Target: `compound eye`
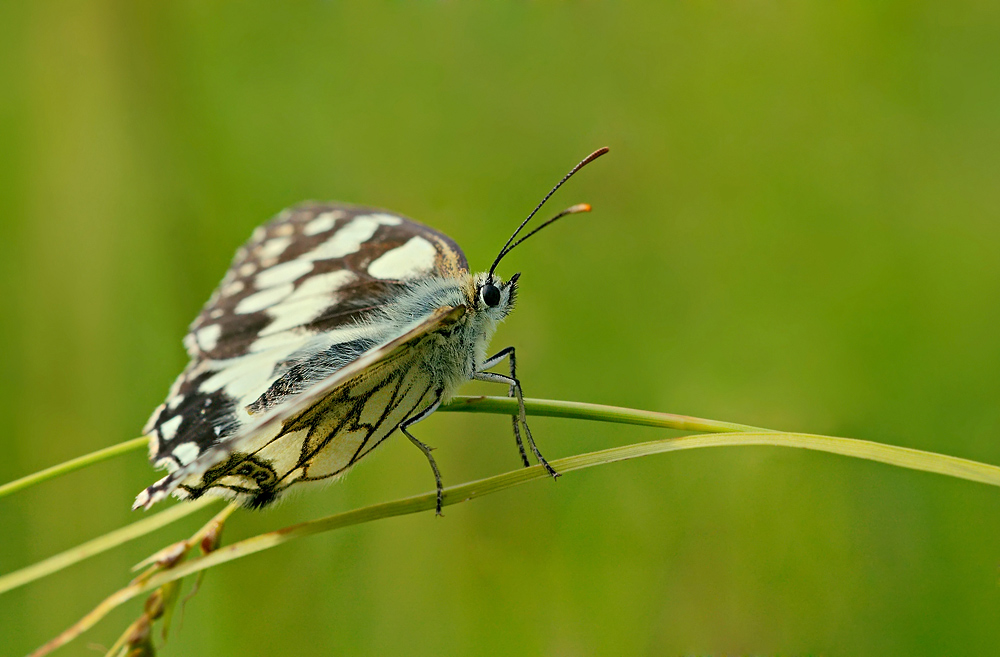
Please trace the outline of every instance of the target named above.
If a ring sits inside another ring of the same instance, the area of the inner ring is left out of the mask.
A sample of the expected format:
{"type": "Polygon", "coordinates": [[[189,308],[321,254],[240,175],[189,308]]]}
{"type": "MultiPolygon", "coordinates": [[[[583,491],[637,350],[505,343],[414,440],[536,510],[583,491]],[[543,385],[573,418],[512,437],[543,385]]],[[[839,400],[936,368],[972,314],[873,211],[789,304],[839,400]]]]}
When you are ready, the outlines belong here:
{"type": "Polygon", "coordinates": [[[491,284],[486,284],[481,289],[481,298],[486,305],[490,307],[495,307],[499,305],[501,298],[501,292],[497,287],[491,284]]]}

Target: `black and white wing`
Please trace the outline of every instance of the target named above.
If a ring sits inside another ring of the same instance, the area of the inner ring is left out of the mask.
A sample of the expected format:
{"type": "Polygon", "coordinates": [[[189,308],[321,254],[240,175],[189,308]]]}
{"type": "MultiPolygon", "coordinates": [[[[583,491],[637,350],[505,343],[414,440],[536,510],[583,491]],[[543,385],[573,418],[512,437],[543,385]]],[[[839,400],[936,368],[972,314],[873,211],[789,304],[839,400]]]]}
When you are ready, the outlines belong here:
{"type": "MultiPolygon", "coordinates": [[[[295,479],[331,477],[335,472],[309,473],[305,458],[310,452],[313,429],[300,431],[300,440],[275,441],[277,436],[287,436],[302,398],[308,398],[309,386],[322,381],[326,390],[341,370],[355,377],[359,361],[370,367],[400,350],[399,335],[389,342],[366,331],[360,320],[414,279],[460,276],[468,267],[460,248],[450,238],[410,219],[381,210],[350,205],[309,203],[283,211],[272,221],[256,229],[249,242],[239,249],[222,282],[191,326],[184,343],[192,359],[143,429],[150,439],[150,457],[156,467],[166,467],[171,473],[139,495],[135,505],[146,507],[174,491],[181,496],[198,496],[210,486],[266,504],[283,485],[295,479]]],[[[434,316],[411,327],[407,340],[415,340],[444,320],[434,316]]],[[[389,371],[375,384],[399,391],[413,389],[389,371]]],[[[401,399],[394,400],[400,412],[407,410],[401,399]]],[[[390,419],[380,419],[391,432],[390,419]]]]}

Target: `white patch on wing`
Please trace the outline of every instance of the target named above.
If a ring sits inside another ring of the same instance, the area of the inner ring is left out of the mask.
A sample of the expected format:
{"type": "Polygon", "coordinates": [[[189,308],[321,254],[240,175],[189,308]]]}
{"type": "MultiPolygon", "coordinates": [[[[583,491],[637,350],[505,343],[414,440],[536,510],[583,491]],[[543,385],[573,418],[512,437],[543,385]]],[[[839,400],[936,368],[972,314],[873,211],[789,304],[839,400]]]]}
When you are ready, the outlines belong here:
{"type": "Polygon", "coordinates": [[[222,332],[222,327],[218,324],[212,324],[199,329],[196,334],[196,338],[198,345],[202,351],[211,351],[217,346],[218,340],[222,332]]]}
{"type": "Polygon", "coordinates": [[[244,289],[245,285],[243,281],[238,280],[225,285],[221,290],[221,295],[225,297],[232,296],[239,293],[244,289]]]}
{"type": "Polygon", "coordinates": [[[292,293],[294,288],[292,283],[285,284],[268,288],[255,293],[241,300],[234,309],[237,314],[245,314],[257,312],[264,310],[282,301],[292,293]]]}
{"type": "Polygon", "coordinates": [[[281,255],[284,251],[292,242],[291,237],[275,237],[264,243],[260,248],[259,255],[262,259],[267,258],[275,258],[281,255]]]}
{"type": "Polygon", "coordinates": [[[143,434],[151,434],[157,423],[161,414],[166,407],[166,404],[160,404],[154,411],[149,419],[146,423],[143,429],[143,434]]]}
{"type": "Polygon", "coordinates": [[[337,210],[322,213],[306,224],[303,230],[303,235],[310,236],[325,232],[333,228],[337,220],[345,216],[342,211],[337,210]]]}
{"type": "Polygon", "coordinates": [[[285,360],[309,342],[315,336],[290,334],[289,340],[274,343],[269,349],[222,361],[212,361],[213,369],[218,368],[216,373],[201,383],[199,392],[207,394],[223,389],[226,395],[236,400],[235,408],[239,410],[254,401],[269,388],[276,378],[275,373],[275,365],[285,360]]]}
{"type": "Polygon", "coordinates": [[[262,271],[255,277],[255,284],[257,288],[263,289],[286,283],[292,282],[313,270],[313,263],[307,260],[299,259],[294,259],[262,271]]]}
{"type": "Polygon", "coordinates": [[[253,274],[256,270],[256,264],[250,262],[242,265],[238,270],[239,275],[247,277],[253,274]]]}
{"type": "Polygon", "coordinates": [[[268,337],[308,323],[317,317],[328,307],[332,305],[333,301],[310,299],[302,299],[294,300],[290,298],[272,307],[267,310],[268,315],[273,318],[271,323],[259,333],[259,337],[268,337]]]}
{"type": "Polygon", "coordinates": [[[174,410],[181,404],[184,399],[184,395],[175,395],[169,399],[167,405],[170,410],[174,410]]]}
{"type": "Polygon", "coordinates": [[[183,419],[183,415],[177,415],[162,424],[159,428],[164,440],[168,441],[172,440],[181,424],[183,419]]]}
{"type": "Polygon", "coordinates": [[[165,468],[172,472],[177,469],[177,462],[173,458],[169,457],[162,457],[158,459],[152,464],[155,470],[163,469],[165,468]]]}
{"type": "Polygon", "coordinates": [[[199,392],[206,393],[213,393],[225,387],[226,393],[234,397],[242,396],[247,391],[260,385],[271,377],[275,363],[280,359],[271,357],[270,351],[232,359],[226,363],[218,372],[201,383],[199,387],[199,392]]]}
{"type": "Polygon", "coordinates": [[[305,279],[294,292],[279,302],[268,307],[266,313],[274,319],[265,329],[260,332],[259,337],[265,337],[292,328],[303,325],[313,320],[337,301],[336,291],[355,279],[355,275],[347,270],[337,270],[305,279]]]}
{"type": "Polygon", "coordinates": [[[274,229],[274,233],[276,236],[280,236],[284,237],[293,235],[295,231],[295,226],[290,223],[286,223],[278,226],[274,229]]]}
{"type": "Polygon", "coordinates": [[[183,372],[180,376],[178,376],[172,384],[168,392],[168,397],[172,397],[178,395],[181,387],[185,382],[187,378],[183,372]]]}
{"type": "Polygon", "coordinates": [[[259,338],[249,346],[248,352],[252,353],[261,352],[288,344],[295,343],[301,344],[307,339],[303,335],[292,332],[283,331],[283,332],[259,338]]]}
{"type": "Polygon", "coordinates": [[[399,217],[385,213],[377,213],[368,216],[376,219],[380,223],[384,225],[389,225],[394,226],[399,225],[403,222],[399,217]]]}
{"type": "Polygon", "coordinates": [[[186,442],[179,445],[172,450],[173,455],[180,465],[185,466],[194,461],[199,453],[199,447],[193,442],[186,442]]]}
{"type": "MultiPolygon", "coordinates": [[[[346,326],[318,333],[288,331],[258,339],[251,347],[251,351],[263,351],[296,343],[292,352],[297,352],[297,358],[302,358],[306,354],[317,354],[334,345],[368,336],[373,332],[369,329],[356,326],[346,326]]],[[[381,329],[384,325],[372,325],[381,329]]]]}
{"type": "MultiPolygon", "coordinates": [[[[138,493],[135,497],[135,502],[132,503],[132,510],[141,509],[145,507],[150,504],[149,497],[149,491],[144,489],[138,493]]],[[[154,462],[153,466],[155,469],[156,465],[154,462]]]]}
{"type": "Polygon", "coordinates": [[[385,253],[369,265],[368,272],[373,277],[383,279],[402,279],[413,278],[425,274],[433,269],[437,253],[433,245],[425,239],[419,236],[415,236],[402,245],[385,253]]]}
{"type": "Polygon", "coordinates": [[[309,278],[302,282],[290,299],[297,299],[322,295],[330,295],[356,279],[355,274],[347,270],[338,270],[314,276],[309,278]]]}
{"type": "Polygon", "coordinates": [[[325,241],[309,252],[303,255],[302,258],[313,261],[340,258],[358,251],[363,243],[371,238],[380,225],[394,225],[400,222],[398,218],[383,214],[358,216],[339,229],[325,241]]]}

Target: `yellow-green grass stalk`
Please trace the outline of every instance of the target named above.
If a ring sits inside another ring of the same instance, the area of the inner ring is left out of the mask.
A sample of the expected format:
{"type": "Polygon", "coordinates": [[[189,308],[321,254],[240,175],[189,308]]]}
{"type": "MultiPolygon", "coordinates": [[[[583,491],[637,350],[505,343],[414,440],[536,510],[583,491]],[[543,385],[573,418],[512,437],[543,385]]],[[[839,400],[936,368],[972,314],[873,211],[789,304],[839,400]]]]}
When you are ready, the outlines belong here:
{"type": "MultiPolygon", "coordinates": [[[[843,455],[1000,486],[1000,467],[954,457],[856,439],[793,433],[756,431],[696,435],[658,440],[612,448],[551,461],[551,465],[561,473],[667,452],[708,447],[751,445],[795,447],[843,455]]],[[[189,575],[308,536],[366,522],[435,509],[436,493],[429,492],[424,494],[369,506],[293,525],[246,539],[175,566],[129,585],[111,595],[74,625],[33,653],[31,657],[41,657],[72,640],[93,626],[113,609],[142,594],[189,575]]],[[[533,466],[444,489],[443,506],[449,506],[549,476],[542,466],[533,466]]]]}

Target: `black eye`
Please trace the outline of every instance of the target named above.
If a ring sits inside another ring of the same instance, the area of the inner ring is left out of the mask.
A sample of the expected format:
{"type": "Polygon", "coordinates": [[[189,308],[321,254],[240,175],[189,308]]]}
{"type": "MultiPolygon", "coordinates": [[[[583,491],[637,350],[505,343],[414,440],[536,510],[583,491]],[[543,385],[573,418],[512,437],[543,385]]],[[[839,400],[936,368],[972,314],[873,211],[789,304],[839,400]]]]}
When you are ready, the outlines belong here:
{"type": "Polygon", "coordinates": [[[486,284],[481,289],[481,296],[484,303],[491,307],[495,307],[500,304],[501,296],[500,290],[495,286],[491,284],[486,284]]]}

